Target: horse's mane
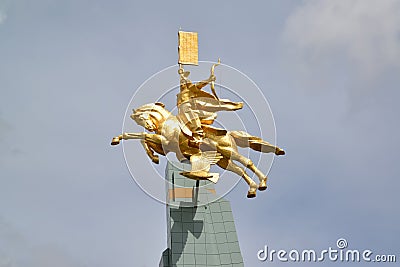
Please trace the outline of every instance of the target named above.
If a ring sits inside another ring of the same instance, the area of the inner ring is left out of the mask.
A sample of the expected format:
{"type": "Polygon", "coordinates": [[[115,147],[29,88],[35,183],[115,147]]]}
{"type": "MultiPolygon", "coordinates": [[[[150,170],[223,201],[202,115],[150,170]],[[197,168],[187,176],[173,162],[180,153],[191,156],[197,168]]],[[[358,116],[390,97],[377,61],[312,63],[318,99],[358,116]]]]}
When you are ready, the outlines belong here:
{"type": "Polygon", "coordinates": [[[136,109],[137,110],[133,109],[133,113],[131,116],[132,120],[144,113],[150,114],[158,120],[164,120],[168,118],[171,115],[169,111],[164,108],[166,106],[162,103],[158,102],[154,103],[151,103],[143,105],[136,109]]]}

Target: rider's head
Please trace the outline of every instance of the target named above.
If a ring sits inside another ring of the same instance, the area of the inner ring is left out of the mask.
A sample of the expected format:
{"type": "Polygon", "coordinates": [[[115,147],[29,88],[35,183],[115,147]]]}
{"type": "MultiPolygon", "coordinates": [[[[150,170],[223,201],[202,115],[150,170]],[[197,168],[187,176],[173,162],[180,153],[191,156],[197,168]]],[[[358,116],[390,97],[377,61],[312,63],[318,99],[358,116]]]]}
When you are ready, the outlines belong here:
{"type": "Polygon", "coordinates": [[[178,70],[178,74],[180,75],[180,81],[181,83],[185,83],[189,81],[188,77],[190,74],[190,72],[188,71],[184,71],[184,70],[181,66],[178,70]]]}
{"type": "Polygon", "coordinates": [[[180,80],[181,84],[184,83],[190,82],[190,79],[189,81],[188,77],[190,74],[190,72],[189,71],[185,71],[181,73],[180,76],[180,80]]]}

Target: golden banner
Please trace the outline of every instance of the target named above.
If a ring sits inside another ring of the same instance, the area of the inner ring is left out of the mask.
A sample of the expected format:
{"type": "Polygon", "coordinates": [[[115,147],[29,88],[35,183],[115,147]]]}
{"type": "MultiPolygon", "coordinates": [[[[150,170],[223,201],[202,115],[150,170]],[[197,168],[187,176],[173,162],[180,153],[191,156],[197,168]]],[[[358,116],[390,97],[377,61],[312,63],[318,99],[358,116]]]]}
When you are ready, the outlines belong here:
{"type": "Polygon", "coordinates": [[[198,33],[196,32],[190,32],[178,31],[178,50],[179,56],[178,63],[181,64],[185,64],[198,65],[198,33]]]}

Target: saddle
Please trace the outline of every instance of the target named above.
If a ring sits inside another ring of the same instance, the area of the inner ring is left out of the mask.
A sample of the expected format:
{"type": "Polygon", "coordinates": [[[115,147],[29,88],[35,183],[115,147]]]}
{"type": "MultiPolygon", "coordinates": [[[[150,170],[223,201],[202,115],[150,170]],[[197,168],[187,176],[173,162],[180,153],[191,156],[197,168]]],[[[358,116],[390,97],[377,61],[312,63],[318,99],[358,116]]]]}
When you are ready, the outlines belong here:
{"type": "MultiPolygon", "coordinates": [[[[209,125],[209,122],[205,123],[202,122],[201,127],[206,135],[221,136],[225,135],[227,134],[227,130],[209,125]]],[[[186,136],[191,137],[192,137],[192,133],[190,129],[184,124],[179,120],[179,125],[181,129],[181,130],[186,136]]]]}

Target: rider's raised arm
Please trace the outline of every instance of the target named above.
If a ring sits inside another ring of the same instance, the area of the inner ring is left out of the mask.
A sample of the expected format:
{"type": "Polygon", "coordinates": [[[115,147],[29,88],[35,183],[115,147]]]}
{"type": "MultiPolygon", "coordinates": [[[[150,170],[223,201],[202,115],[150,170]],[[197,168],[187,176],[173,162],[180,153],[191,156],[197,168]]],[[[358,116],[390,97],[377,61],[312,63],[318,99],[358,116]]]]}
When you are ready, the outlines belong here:
{"type": "Polygon", "coordinates": [[[197,89],[201,89],[213,81],[215,81],[215,76],[209,76],[211,77],[207,79],[199,82],[197,83],[196,84],[197,89]]]}

